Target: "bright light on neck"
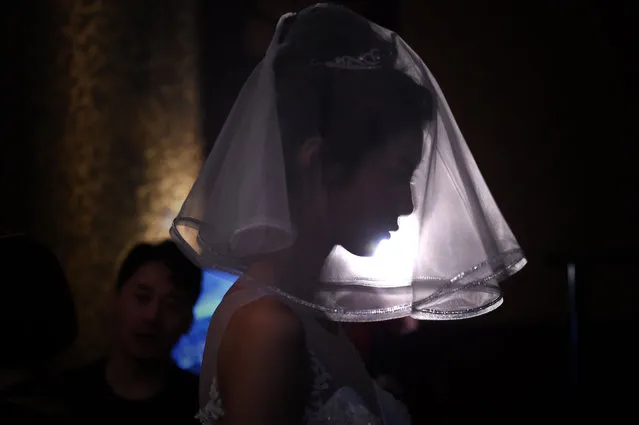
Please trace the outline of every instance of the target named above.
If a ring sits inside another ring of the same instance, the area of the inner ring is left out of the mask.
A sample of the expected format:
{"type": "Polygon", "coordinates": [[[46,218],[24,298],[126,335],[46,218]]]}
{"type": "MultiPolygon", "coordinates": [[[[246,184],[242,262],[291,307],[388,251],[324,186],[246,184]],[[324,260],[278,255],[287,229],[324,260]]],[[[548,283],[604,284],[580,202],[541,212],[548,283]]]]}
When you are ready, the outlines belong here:
{"type": "Polygon", "coordinates": [[[416,217],[412,215],[399,219],[399,231],[391,233],[390,239],[381,241],[375,249],[373,255],[364,257],[354,255],[341,246],[336,246],[331,254],[336,267],[323,271],[323,279],[328,282],[339,281],[346,279],[352,279],[362,285],[366,286],[367,282],[376,287],[404,287],[412,283],[415,260],[417,255],[419,238],[419,223],[416,217]]]}
{"type": "Polygon", "coordinates": [[[379,272],[391,281],[404,280],[412,280],[413,267],[417,252],[419,234],[418,221],[414,215],[399,218],[399,230],[391,233],[390,239],[381,241],[376,248],[372,258],[376,267],[379,268],[379,272]]]}

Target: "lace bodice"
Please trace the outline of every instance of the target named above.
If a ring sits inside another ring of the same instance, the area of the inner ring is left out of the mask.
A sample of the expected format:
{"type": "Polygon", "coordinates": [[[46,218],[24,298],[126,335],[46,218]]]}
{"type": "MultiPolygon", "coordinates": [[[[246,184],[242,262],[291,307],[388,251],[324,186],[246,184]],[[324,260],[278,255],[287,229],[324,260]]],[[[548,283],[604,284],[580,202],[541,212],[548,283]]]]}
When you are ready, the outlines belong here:
{"type": "MultiPolygon", "coordinates": [[[[410,425],[410,417],[404,405],[391,395],[380,388],[376,387],[383,418],[378,417],[369,411],[357,393],[351,387],[341,387],[327,399],[324,393],[329,390],[331,377],[317,357],[311,352],[311,356],[314,380],[310,398],[305,410],[304,425],[410,425]]],[[[214,379],[210,389],[210,399],[204,408],[200,409],[196,417],[204,425],[215,425],[224,415],[223,402],[219,393],[216,379],[214,379]]]]}
{"type": "MultiPolygon", "coordinates": [[[[305,407],[303,425],[335,424],[340,425],[410,425],[410,417],[407,410],[402,403],[376,385],[366,387],[368,404],[364,403],[364,398],[348,383],[359,384],[370,378],[351,344],[345,342],[345,336],[329,336],[312,320],[302,311],[296,310],[304,324],[307,335],[307,344],[313,380],[313,384],[305,407]],[[344,377],[344,367],[360,371],[349,379],[344,377]],[[369,409],[370,403],[375,403],[379,411],[373,412],[369,409]],[[339,370],[339,377],[333,374],[339,370]]],[[[217,365],[217,349],[229,319],[237,309],[269,293],[261,291],[241,291],[233,294],[221,304],[211,321],[207,343],[209,365],[217,365]]],[[[208,400],[195,417],[204,425],[215,425],[225,414],[223,401],[219,391],[215,367],[209,367],[208,376],[212,378],[207,397],[201,400],[208,400]]],[[[205,386],[200,390],[207,391],[205,386]]],[[[202,385],[208,385],[205,380],[202,385]]]]}

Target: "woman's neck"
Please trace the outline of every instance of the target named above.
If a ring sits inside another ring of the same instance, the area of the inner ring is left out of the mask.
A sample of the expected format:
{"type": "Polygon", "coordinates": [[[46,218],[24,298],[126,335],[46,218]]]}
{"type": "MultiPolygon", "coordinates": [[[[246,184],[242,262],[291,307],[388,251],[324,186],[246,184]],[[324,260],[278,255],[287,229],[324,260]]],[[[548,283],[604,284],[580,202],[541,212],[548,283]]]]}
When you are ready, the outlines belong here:
{"type": "Polygon", "coordinates": [[[306,173],[304,178],[298,182],[299,188],[289,196],[290,219],[297,231],[294,243],[286,249],[264,256],[249,267],[247,275],[263,284],[276,286],[287,292],[302,295],[304,290],[312,291],[319,280],[321,271],[326,259],[335,245],[331,232],[331,228],[326,216],[326,194],[321,182],[321,175],[318,164],[313,168],[316,173],[306,173]]]}
{"type": "Polygon", "coordinates": [[[303,296],[306,288],[310,292],[319,280],[322,267],[332,248],[331,244],[320,244],[306,243],[298,238],[295,244],[284,250],[265,256],[251,265],[246,274],[252,279],[262,284],[271,285],[296,295],[303,296]]]}
{"type": "MultiPolygon", "coordinates": [[[[259,284],[274,286],[298,298],[308,301],[312,301],[314,297],[313,291],[319,281],[322,268],[333,247],[331,243],[321,243],[310,241],[306,244],[303,239],[298,238],[297,242],[288,249],[264,257],[250,266],[246,273],[249,278],[259,284]]],[[[340,335],[339,324],[335,322],[318,318],[318,324],[335,337],[340,335]]]]}

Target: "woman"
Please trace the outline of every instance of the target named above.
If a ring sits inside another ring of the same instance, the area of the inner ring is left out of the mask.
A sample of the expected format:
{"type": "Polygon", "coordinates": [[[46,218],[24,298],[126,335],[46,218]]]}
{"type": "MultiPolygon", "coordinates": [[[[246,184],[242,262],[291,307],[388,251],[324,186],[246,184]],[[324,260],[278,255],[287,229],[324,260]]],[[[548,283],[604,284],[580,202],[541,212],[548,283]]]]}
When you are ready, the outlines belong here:
{"type": "Polygon", "coordinates": [[[241,276],[217,309],[209,327],[200,380],[201,421],[206,424],[407,423],[410,419],[397,401],[376,386],[338,323],[385,320],[411,316],[420,319],[454,319],[474,316],[492,310],[502,302],[497,281],[519,270],[526,260],[496,206],[459,131],[436,82],[417,55],[397,35],[370,22],[343,7],[321,4],[282,17],[266,54],[241,91],[214,148],[173,226],[172,236],[201,267],[234,270],[241,276]]]}

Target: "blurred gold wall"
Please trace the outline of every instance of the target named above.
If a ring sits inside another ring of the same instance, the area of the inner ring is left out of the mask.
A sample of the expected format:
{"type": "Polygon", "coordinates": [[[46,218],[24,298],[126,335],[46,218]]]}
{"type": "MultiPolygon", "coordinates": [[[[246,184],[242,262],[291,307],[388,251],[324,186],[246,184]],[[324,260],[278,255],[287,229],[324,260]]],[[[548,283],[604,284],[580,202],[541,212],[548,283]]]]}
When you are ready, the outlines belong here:
{"type": "Polygon", "coordinates": [[[168,227],[201,167],[203,150],[209,149],[238,89],[269,42],[277,16],[313,2],[280,0],[246,9],[246,4],[216,4],[207,0],[169,0],[159,3],[153,0],[30,0],[12,3],[6,21],[15,60],[10,63],[15,81],[11,98],[23,101],[16,109],[10,148],[0,161],[3,180],[0,189],[9,208],[0,209],[0,226],[27,230],[55,250],[62,263],[75,295],[80,325],[79,341],[63,364],[83,362],[103,352],[108,341],[108,304],[119,260],[136,241],[166,238],[168,227]],[[208,93],[208,140],[203,141],[198,124],[203,113],[198,96],[202,92],[208,93]],[[206,42],[207,67],[197,63],[202,40],[206,42]],[[201,84],[197,69],[205,71],[211,84],[201,84]],[[15,183],[22,178],[22,188],[15,183]]]}
{"type": "Polygon", "coordinates": [[[105,315],[118,261],[135,242],[168,238],[168,227],[196,176],[201,164],[201,145],[198,140],[196,0],[165,0],[160,8],[153,0],[57,0],[37,3],[37,10],[25,32],[29,91],[30,129],[25,132],[36,153],[31,163],[33,169],[31,207],[35,212],[30,230],[50,245],[61,259],[75,295],[80,325],[79,339],[70,358],[75,364],[93,357],[104,351],[108,333],[105,315]]]}

